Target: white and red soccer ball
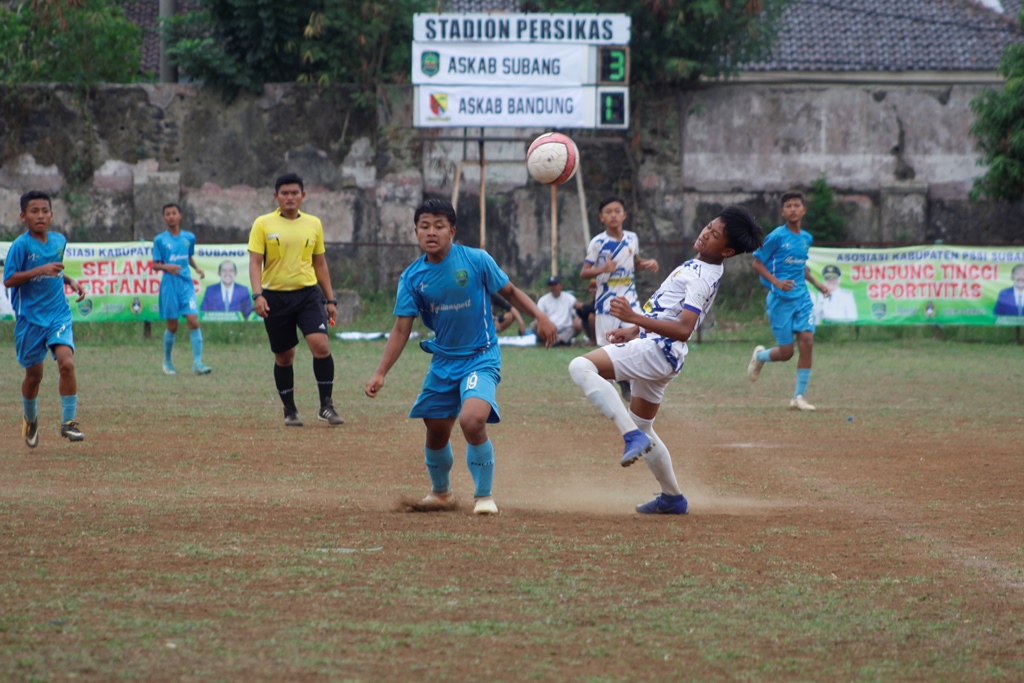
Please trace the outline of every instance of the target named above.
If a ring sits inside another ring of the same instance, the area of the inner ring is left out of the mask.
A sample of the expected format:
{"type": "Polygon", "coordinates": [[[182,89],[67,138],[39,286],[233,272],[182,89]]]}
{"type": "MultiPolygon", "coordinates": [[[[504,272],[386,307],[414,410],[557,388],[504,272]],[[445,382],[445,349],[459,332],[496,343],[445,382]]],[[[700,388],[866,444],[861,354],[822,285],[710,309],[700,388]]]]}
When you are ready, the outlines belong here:
{"type": "Polygon", "coordinates": [[[538,182],[547,185],[559,185],[571,179],[576,173],[579,163],[579,155],[577,147],[571,138],[561,133],[549,132],[538,137],[530,144],[526,157],[527,168],[531,177],[538,182]]]}

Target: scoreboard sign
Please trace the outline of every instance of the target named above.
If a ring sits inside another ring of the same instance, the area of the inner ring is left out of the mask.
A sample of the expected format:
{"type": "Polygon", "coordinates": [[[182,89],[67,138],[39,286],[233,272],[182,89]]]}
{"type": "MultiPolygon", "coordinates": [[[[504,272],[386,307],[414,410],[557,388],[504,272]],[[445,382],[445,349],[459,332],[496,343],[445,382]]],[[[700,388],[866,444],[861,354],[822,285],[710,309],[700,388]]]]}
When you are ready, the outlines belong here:
{"type": "Polygon", "coordinates": [[[417,14],[414,18],[414,42],[412,48],[412,81],[415,87],[415,127],[465,127],[628,128],[630,16],[623,14],[417,14]]]}

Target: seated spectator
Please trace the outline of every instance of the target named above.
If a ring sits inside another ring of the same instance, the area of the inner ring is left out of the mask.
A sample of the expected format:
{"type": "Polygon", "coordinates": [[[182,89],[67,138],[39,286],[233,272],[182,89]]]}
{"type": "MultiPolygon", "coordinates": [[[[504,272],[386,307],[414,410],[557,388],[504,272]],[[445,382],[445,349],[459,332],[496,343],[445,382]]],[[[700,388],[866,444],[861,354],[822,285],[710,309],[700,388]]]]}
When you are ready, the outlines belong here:
{"type": "Polygon", "coordinates": [[[548,316],[557,329],[557,340],[553,346],[566,345],[571,345],[572,341],[583,329],[582,321],[575,313],[577,306],[577,301],[573,295],[562,291],[562,281],[560,276],[554,275],[549,278],[547,283],[549,292],[538,299],[537,307],[548,316]]]}

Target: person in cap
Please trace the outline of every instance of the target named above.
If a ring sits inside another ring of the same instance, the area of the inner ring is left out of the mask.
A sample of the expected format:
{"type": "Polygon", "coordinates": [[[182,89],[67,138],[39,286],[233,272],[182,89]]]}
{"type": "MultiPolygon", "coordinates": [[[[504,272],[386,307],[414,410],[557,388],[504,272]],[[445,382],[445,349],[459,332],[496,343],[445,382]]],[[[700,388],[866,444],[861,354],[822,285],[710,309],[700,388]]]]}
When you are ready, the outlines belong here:
{"type": "MultiPolygon", "coordinates": [[[[545,313],[557,329],[557,340],[553,346],[561,346],[570,345],[572,341],[583,330],[582,321],[574,312],[580,305],[573,294],[563,291],[562,278],[557,275],[553,275],[547,281],[548,293],[539,298],[537,304],[538,309],[545,313]]],[[[536,329],[536,322],[531,324],[531,329],[536,329]]]]}
{"type": "Polygon", "coordinates": [[[837,265],[830,264],[821,269],[821,273],[824,285],[830,292],[826,295],[816,291],[811,293],[814,304],[814,313],[816,321],[825,321],[837,323],[856,323],[858,315],[855,298],[852,292],[840,286],[842,271],[837,265]]]}

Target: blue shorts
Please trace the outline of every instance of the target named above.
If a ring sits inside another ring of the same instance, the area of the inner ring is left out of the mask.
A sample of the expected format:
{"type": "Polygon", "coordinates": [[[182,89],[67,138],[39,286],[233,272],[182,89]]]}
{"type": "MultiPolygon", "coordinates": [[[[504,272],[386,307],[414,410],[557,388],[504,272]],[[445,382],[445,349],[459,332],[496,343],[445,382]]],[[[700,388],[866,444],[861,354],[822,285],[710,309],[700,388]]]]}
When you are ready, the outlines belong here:
{"type": "Polygon", "coordinates": [[[183,316],[194,315],[198,314],[194,288],[190,281],[186,283],[182,278],[165,275],[162,279],[159,294],[159,318],[166,320],[177,319],[183,316]]]}
{"type": "Polygon", "coordinates": [[[788,345],[794,343],[794,334],[801,332],[809,332],[813,334],[816,328],[813,310],[813,303],[809,295],[791,299],[783,299],[769,292],[767,299],[767,313],[772,331],[779,345],[788,345]]]}
{"type": "Polygon", "coordinates": [[[409,418],[445,419],[458,417],[463,403],[468,398],[482,399],[490,404],[492,410],[486,422],[490,424],[501,422],[496,401],[496,389],[500,381],[500,349],[498,353],[498,364],[493,363],[491,353],[484,353],[486,357],[472,364],[464,360],[446,360],[435,357],[430,365],[419,395],[409,414],[409,418]]]}
{"type": "Polygon", "coordinates": [[[21,318],[17,319],[15,327],[15,343],[17,359],[20,365],[25,368],[29,368],[38,364],[45,360],[47,349],[56,358],[53,352],[54,347],[58,345],[67,346],[74,350],[72,319],[70,314],[44,327],[30,323],[21,318]]]}

